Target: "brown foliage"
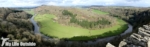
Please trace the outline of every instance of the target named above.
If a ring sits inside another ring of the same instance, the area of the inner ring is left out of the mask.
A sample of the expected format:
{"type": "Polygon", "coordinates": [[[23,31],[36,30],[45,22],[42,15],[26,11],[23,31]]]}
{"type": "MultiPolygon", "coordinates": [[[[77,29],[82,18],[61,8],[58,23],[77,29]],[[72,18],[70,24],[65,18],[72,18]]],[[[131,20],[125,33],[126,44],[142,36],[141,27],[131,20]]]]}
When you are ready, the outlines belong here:
{"type": "Polygon", "coordinates": [[[69,26],[82,27],[81,25],[73,23],[70,23],[70,21],[71,17],[69,16],[62,15],[64,14],[62,13],[64,10],[68,10],[69,12],[74,13],[72,14],[77,16],[75,18],[80,21],[86,20],[90,22],[95,22],[99,20],[105,19],[111,22],[111,24],[109,25],[99,25],[96,27],[94,28],[97,29],[101,29],[100,26],[106,28],[106,27],[110,27],[116,24],[116,19],[110,16],[103,14],[97,14],[92,11],[92,9],[88,9],[78,8],[66,7],[52,6],[41,6],[35,9],[36,14],[52,14],[56,16],[57,17],[53,19],[54,21],[60,23],[58,24],[69,26]]]}
{"type": "MultiPolygon", "coordinates": [[[[30,18],[33,16],[21,10],[17,10],[9,8],[0,8],[0,35],[1,33],[0,37],[7,37],[11,39],[11,40],[18,39],[16,40],[29,41],[33,41],[33,43],[36,39],[35,40],[35,35],[31,32],[33,32],[33,26],[31,22],[30,23],[30,18]]],[[[40,39],[42,38],[37,38],[40,39]]]]}

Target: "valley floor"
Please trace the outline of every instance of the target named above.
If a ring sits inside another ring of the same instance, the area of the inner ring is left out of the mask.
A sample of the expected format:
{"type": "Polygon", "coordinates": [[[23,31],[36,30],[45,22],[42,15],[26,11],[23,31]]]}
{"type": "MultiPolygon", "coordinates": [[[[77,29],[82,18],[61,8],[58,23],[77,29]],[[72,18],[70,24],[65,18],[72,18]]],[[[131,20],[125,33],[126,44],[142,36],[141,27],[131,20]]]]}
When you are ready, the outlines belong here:
{"type": "Polygon", "coordinates": [[[100,37],[106,37],[110,36],[117,35],[123,32],[128,28],[126,22],[122,21],[124,20],[118,19],[117,22],[118,20],[118,24],[113,26],[109,28],[100,29],[94,30],[89,30],[84,28],[80,28],[76,27],[68,26],[61,25],[51,19],[55,17],[55,16],[51,14],[45,14],[43,15],[39,15],[35,16],[34,20],[35,19],[38,23],[39,21],[40,28],[40,32],[44,34],[52,37],[65,38],[70,38],[72,40],[87,40],[100,37]]]}

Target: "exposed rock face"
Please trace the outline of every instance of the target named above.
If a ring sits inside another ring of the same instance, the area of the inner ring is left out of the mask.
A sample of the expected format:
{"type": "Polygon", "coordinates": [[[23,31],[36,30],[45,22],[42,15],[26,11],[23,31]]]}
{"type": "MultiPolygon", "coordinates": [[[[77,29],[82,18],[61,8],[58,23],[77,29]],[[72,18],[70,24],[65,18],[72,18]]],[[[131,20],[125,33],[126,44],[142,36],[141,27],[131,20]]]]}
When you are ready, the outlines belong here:
{"type": "MultiPolygon", "coordinates": [[[[133,15],[135,16],[131,17],[130,18],[128,21],[130,23],[135,27],[133,28],[138,28],[136,27],[144,25],[150,22],[150,9],[147,10],[143,11],[140,11],[139,13],[139,11],[132,14],[133,15]]],[[[145,25],[144,28],[147,28],[145,25]]]]}
{"type": "Polygon", "coordinates": [[[122,41],[120,42],[119,47],[150,47],[150,24],[148,25],[143,25],[143,27],[141,27],[138,29],[138,33],[134,33],[122,41]]]}
{"type": "Polygon", "coordinates": [[[115,47],[115,46],[109,43],[107,43],[106,47],[115,47]]]}

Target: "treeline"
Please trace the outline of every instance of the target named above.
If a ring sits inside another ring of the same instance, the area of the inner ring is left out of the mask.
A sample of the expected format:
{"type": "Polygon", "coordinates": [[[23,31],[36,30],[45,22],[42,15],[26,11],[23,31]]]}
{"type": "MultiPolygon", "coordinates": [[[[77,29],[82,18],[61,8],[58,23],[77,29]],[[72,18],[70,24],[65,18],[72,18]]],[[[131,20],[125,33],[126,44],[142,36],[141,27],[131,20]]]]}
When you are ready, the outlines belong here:
{"type": "Polygon", "coordinates": [[[31,22],[30,21],[30,17],[31,19],[32,15],[25,12],[21,10],[17,10],[9,8],[0,8],[0,37],[9,38],[11,39],[9,40],[12,40],[26,42],[30,41],[31,42],[36,42],[38,44],[42,43],[42,40],[40,35],[36,34],[33,33],[33,26],[31,22]]]}
{"type": "Polygon", "coordinates": [[[75,23],[85,28],[86,28],[90,29],[95,27],[96,26],[101,25],[99,24],[104,25],[108,25],[112,23],[108,21],[109,20],[104,19],[96,21],[88,22],[90,21],[84,20],[80,21],[74,18],[73,18],[71,19],[70,20],[71,23],[75,23]]]}
{"type": "MultiPolygon", "coordinates": [[[[0,37],[8,38],[10,38],[8,39],[13,41],[14,40],[16,42],[20,42],[18,41],[23,42],[35,42],[36,44],[36,46],[34,47],[45,47],[43,46],[48,47],[52,47],[57,45],[54,43],[54,42],[46,40],[43,38],[42,37],[40,34],[34,34],[33,29],[34,28],[31,22],[30,21],[30,17],[31,19],[32,15],[27,13],[23,11],[13,9],[9,8],[0,8],[0,37]]],[[[0,43],[1,42],[3,41],[0,41],[0,43]]],[[[0,44],[1,46],[1,43],[0,44]]]]}
{"type": "Polygon", "coordinates": [[[150,16],[150,9],[148,8],[129,8],[131,7],[126,8],[120,7],[121,8],[116,8],[104,7],[100,7],[98,8],[91,8],[93,9],[97,9],[102,11],[109,12],[111,16],[117,17],[127,21],[128,22],[134,26],[134,28],[138,28],[136,27],[141,26],[150,22],[149,20],[150,20],[149,16],[150,18],[149,14],[150,16]]]}
{"type": "Polygon", "coordinates": [[[61,13],[66,16],[70,16],[71,17],[70,22],[70,23],[74,23],[79,25],[85,28],[91,29],[95,27],[95,26],[102,25],[107,25],[111,24],[111,22],[103,18],[102,20],[94,21],[90,21],[92,22],[85,20],[80,21],[74,17],[78,16],[76,15],[78,14],[74,14],[68,11],[69,10],[65,10],[61,13]]]}
{"type": "Polygon", "coordinates": [[[129,8],[131,7],[127,8],[121,7],[120,8],[110,7],[101,7],[97,8],[91,8],[94,9],[100,10],[106,12],[107,12],[112,16],[120,18],[125,20],[129,20],[130,17],[134,17],[133,16],[132,14],[142,10],[139,9],[141,8],[129,8]]]}

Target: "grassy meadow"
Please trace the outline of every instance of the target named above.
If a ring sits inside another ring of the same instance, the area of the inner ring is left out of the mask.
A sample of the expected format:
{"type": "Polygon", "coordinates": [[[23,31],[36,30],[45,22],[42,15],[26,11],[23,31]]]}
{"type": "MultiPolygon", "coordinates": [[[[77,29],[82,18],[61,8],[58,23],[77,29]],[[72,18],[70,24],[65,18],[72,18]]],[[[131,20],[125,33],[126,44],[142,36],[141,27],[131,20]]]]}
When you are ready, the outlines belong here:
{"type": "MultiPolygon", "coordinates": [[[[117,19],[118,22],[117,25],[115,25],[109,28],[99,29],[95,30],[91,30],[83,28],[75,27],[71,26],[67,26],[59,24],[51,19],[56,17],[55,16],[55,15],[50,14],[46,14],[42,15],[38,14],[35,18],[34,17],[35,21],[39,22],[40,26],[40,32],[48,36],[54,37],[62,39],[62,38],[66,38],[72,40],[88,40],[100,37],[106,37],[119,34],[126,30],[128,28],[127,23],[120,19],[117,19]]],[[[101,14],[109,14],[107,13],[96,10],[92,10],[95,12],[101,14]]]]}
{"type": "Polygon", "coordinates": [[[28,13],[33,15],[34,13],[33,9],[24,9],[24,11],[28,13]]]}
{"type": "Polygon", "coordinates": [[[98,14],[109,14],[109,13],[101,11],[94,9],[93,8],[93,12],[97,13],[98,14]]]}

